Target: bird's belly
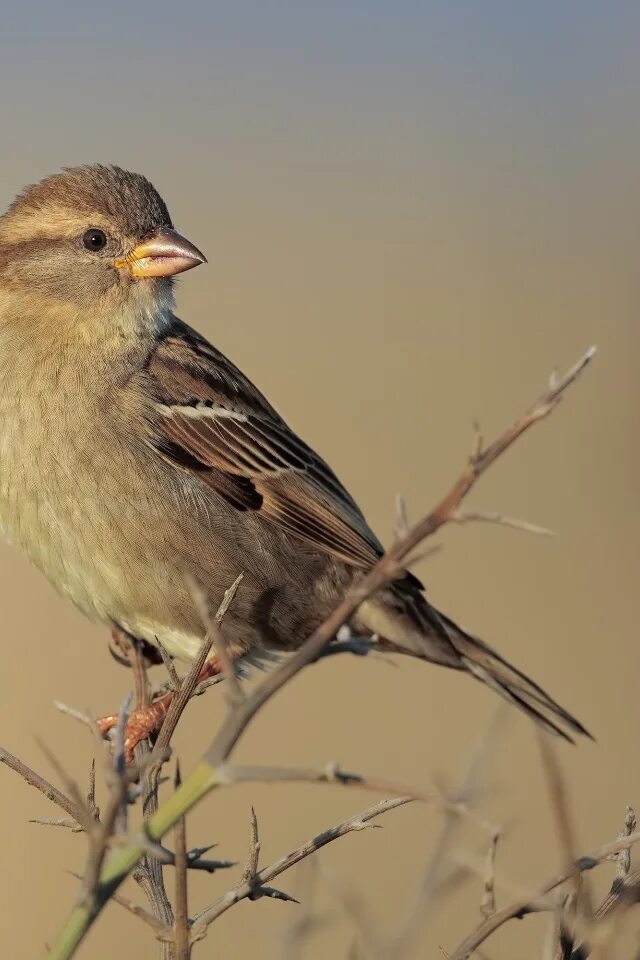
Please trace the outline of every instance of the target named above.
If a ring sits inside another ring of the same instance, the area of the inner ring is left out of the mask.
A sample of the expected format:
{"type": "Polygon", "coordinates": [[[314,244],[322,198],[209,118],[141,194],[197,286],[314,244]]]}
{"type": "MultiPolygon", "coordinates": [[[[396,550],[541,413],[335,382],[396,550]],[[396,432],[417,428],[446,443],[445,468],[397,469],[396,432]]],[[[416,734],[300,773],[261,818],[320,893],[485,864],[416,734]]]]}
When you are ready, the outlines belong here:
{"type": "Polygon", "coordinates": [[[91,620],[119,626],[153,644],[158,636],[172,655],[189,658],[196,654],[203,635],[202,626],[191,604],[185,601],[184,577],[188,567],[183,564],[179,541],[174,551],[165,548],[167,531],[162,532],[161,511],[141,491],[114,489],[113,477],[90,492],[85,477],[76,485],[69,484],[67,478],[49,469],[48,482],[37,484],[37,490],[24,482],[18,491],[0,482],[0,524],[5,538],[26,553],[33,564],[41,570],[60,594],[69,599],[91,620]]]}

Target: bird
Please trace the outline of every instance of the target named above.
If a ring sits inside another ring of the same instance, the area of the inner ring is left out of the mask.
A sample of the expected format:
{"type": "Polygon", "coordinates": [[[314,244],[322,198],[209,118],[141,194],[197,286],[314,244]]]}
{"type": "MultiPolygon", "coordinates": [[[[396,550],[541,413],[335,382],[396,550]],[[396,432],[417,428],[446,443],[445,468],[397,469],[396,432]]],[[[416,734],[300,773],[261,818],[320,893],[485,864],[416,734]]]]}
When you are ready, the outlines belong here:
{"type": "MultiPolygon", "coordinates": [[[[224,635],[229,654],[236,663],[295,651],[384,553],[356,502],[326,462],[301,440],[248,377],[175,312],[174,277],[207,261],[200,250],[176,231],[164,200],[146,177],[114,165],[94,164],[66,168],[23,190],[0,219],[0,525],[6,539],[23,551],[56,588],[90,619],[156,649],[160,644],[171,657],[194,660],[206,633],[189,578],[199,584],[214,608],[240,573],[243,580],[224,618],[224,635]]],[[[535,682],[431,604],[419,580],[407,569],[359,606],[348,625],[354,636],[376,636],[379,648],[465,672],[488,685],[550,732],[570,740],[589,731],[535,682]]],[[[128,749],[151,730],[153,719],[131,716],[128,749]]]]}

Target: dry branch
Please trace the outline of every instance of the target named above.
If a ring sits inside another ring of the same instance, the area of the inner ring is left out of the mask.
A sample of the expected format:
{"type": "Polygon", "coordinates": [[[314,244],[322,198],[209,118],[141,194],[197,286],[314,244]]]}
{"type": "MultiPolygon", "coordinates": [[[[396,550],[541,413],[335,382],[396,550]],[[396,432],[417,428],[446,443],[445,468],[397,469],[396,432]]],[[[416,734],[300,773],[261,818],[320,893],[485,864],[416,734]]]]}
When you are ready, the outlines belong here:
{"type": "Polygon", "coordinates": [[[259,871],[233,888],[217,901],[194,917],[192,929],[192,937],[194,942],[204,937],[209,926],[220,916],[237,903],[246,898],[255,897],[257,891],[264,887],[281,874],[331,842],[350,833],[364,830],[371,820],[389,811],[412,801],[413,797],[395,797],[380,802],[324,831],[283,857],[259,871]]]}
{"type": "Polygon", "coordinates": [[[220,626],[229,607],[233,601],[243,576],[242,572],[226,591],[214,617],[209,619],[209,628],[197,656],[190,669],[174,696],[156,741],[153,752],[153,758],[158,761],[169,745],[174,732],[181,717],[198,684],[198,679],[206,661],[214,639],[220,634],[220,626]]]}
{"type": "Polygon", "coordinates": [[[428,537],[455,517],[461,503],[485,471],[528,429],[551,413],[569,386],[574,383],[593,357],[596,350],[592,348],[561,378],[553,378],[546,392],[494,442],[484,449],[480,442],[464,470],[447,494],[433,510],[405,534],[347,594],[344,599],[290,659],[285,661],[230,711],[203,759],[179,789],[147,820],[145,837],[133,839],[128,846],[113,851],[90,900],[80,904],[71,914],[49,956],[49,960],[68,960],[105,904],[142,856],[147,840],[156,842],[211,790],[230,781],[227,775],[221,779],[220,768],[225,766],[234,747],[260,709],[307,664],[313,661],[336,635],[341,626],[349,620],[362,602],[392,579],[410,562],[413,551],[428,537]]]}
{"type": "MultiPolygon", "coordinates": [[[[607,956],[606,949],[613,946],[612,942],[617,922],[627,909],[640,901],[640,875],[637,871],[631,875],[631,847],[622,850],[613,858],[616,862],[615,876],[609,891],[595,912],[580,943],[574,935],[571,945],[570,960],[585,960],[591,954],[594,947],[599,947],[603,956],[607,956]]],[[[619,834],[617,839],[622,840],[632,835],[636,828],[637,823],[634,810],[627,805],[623,830],[619,834]]]]}
{"type": "Polygon", "coordinates": [[[0,761],[22,777],[29,785],[34,787],[50,800],[66,812],[74,823],[84,830],[90,826],[90,820],[82,804],[72,800],[62,792],[5,749],[0,748],[0,761]]]}
{"type": "Polygon", "coordinates": [[[450,955],[450,960],[466,960],[497,930],[507,922],[515,918],[519,918],[536,911],[534,906],[551,892],[572,879],[575,875],[590,871],[605,861],[613,859],[621,852],[627,850],[640,841],[640,831],[635,831],[629,835],[606,844],[590,855],[582,856],[569,866],[543,883],[532,896],[520,898],[504,908],[495,912],[492,916],[478,926],[450,955]]]}
{"type": "Polygon", "coordinates": [[[480,905],[480,913],[486,919],[492,915],[496,910],[495,889],[495,864],[497,847],[500,836],[500,832],[496,832],[492,837],[487,853],[483,875],[483,894],[480,905]]]}
{"type": "Polygon", "coordinates": [[[481,522],[504,526],[537,535],[552,537],[555,535],[553,531],[541,526],[522,519],[512,517],[496,512],[473,510],[457,510],[451,519],[458,524],[464,524],[472,522],[481,522]]]}

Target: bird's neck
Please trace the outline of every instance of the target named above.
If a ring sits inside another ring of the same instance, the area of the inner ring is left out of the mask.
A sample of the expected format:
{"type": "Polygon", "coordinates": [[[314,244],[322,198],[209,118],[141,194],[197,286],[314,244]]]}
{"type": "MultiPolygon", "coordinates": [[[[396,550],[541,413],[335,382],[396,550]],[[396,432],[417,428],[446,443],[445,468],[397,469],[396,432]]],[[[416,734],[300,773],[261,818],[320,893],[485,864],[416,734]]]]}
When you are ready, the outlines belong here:
{"type": "Polygon", "coordinates": [[[62,375],[67,368],[71,376],[89,368],[98,376],[101,367],[111,368],[115,372],[121,363],[129,367],[147,354],[151,345],[174,322],[172,297],[138,297],[119,304],[97,305],[91,311],[54,299],[23,294],[20,290],[3,290],[0,286],[0,373],[20,363],[20,357],[32,371],[41,363],[48,369],[55,365],[62,375]]]}

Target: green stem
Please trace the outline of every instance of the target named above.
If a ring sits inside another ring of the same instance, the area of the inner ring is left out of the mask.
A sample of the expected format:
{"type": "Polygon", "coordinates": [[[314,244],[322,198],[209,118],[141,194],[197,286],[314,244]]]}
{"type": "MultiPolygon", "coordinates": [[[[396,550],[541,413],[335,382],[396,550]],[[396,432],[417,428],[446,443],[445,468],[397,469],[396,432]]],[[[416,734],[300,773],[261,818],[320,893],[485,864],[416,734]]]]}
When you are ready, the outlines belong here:
{"type": "MultiPolygon", "coordinates": [[[[99,885],[91,902],[80,904],[74,908],[60,934],[47,954],[47,960],[70,960],[94,921],[113,894],[133,869],[145,851],[144,837],[123,847],[113,849],[107,858],[101,876],[99,885]]],[[[224,782],[207,761],[201,761],[187,779],[159,808],[146,824],[146,837],[154,841],[160,840],[168,830],[210,791],[224,782]]]]}

